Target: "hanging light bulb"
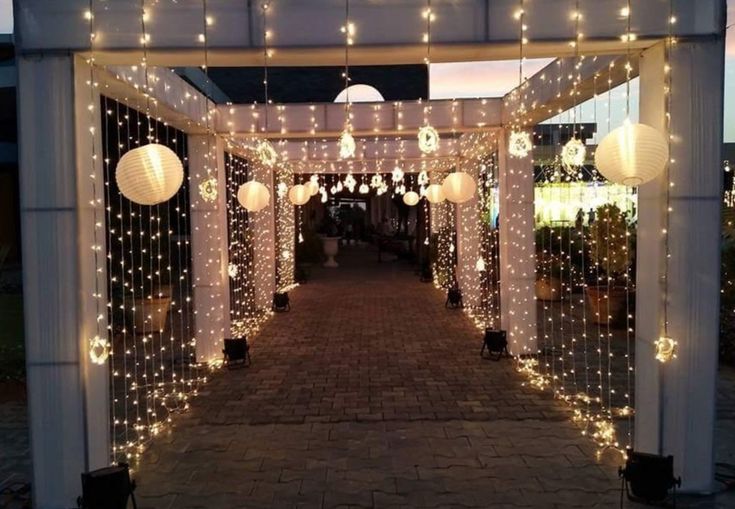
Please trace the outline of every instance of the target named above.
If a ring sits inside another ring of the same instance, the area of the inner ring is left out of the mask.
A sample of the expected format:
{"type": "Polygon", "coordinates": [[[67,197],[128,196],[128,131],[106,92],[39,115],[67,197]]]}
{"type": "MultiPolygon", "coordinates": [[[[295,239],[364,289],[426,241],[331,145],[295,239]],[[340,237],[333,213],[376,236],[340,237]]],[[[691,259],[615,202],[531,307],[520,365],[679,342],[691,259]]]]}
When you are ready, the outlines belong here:
{"type": "Polygon", "coordinates": [[[344,181],[344,185],[351,193],[354,192],[355,186],[357,185],[357,181],[356,181],[351,173],[348,173],[348,174],[344,181]]]}
{"type": "Polygon", "coordinates": [[[668,145],[664,136],[656,129],[647,125],[638,123],[633,124],[627,118],[622,125],[608,134],[600,143],[595,154],[595,163],[598,170],[606,179],[612,182],[628,186],[638,186],[652,180],[663,172],[669,159],[668,145]]]}
{"type": "Polygon", "coordinates": [[[121,193],[129,200],[140,205],[155,205],[167,201],[177,193],[183,182],[183,166],[175,152],[163,145],[152,143],[131,150],[125,153],[118,163],[115,174],[117,183],[121,193]]]}
{"type": "Polygon", "coordinates": [[[370,188],[366,183],[362,183],[359,188],[359,193],[362,194],[368,194],[370,190],[370,188]]]}
{"type": "Polygon", "coordinates": [[[343,189],[343,183],[340,181],[338,181],[336,185],[336,192],[341,192],[343,189]]]}
{"type": "Polygon", "coordinates": [[[422,153],[427,154],[434,153],[439,148],[439,135],[435,128],[430,125],[425,125],[420,128],[418,132],[418,146],[422,153]]]}
{"type": "Polygon", "coordinates": [[[228,273],[229,277],[234,278],[238,277],[237,276],[239,271],[238,266],[234,263],[230,263],[228,266],[228,273]]]}
{"type": "Polygon", "coordinates": [[[283,198],[287,195],[288,191],[288,185],[284,182],[279,182],[277,186],[277,195],[279,198],[283,198]]]}
{"type": "Polygon", "coordinates": [[[419,173],[417,181],[420,186],[424,186],[428,185],[430,181],[429,178],[428,173],[424,170],[419,173]]]}
{"type": "Polygon", "coordinates": [[[321,196],[321,203],[326,203],[328,200],[328,194],[326,188],[322,187],[320,190],[321,196]]]}
{"type": "Polygon", "coordinates": [[[90,340],[89,349],[89,354],[91,362],[98,365],[104,365],[109,357],[110,351],[110,344],[108,340],[97,335],[90,340]]]}
{"type": "Polygon", "coordinates": [[[483,272],[486,270],[486,266],[485,261],[483,257],[479,257],[476,263],[475,268],[477,272],[483,272]]]}
{"type": "Polygon", "coordinates": [[[566,143],[562,149],[561,159],[563,165],[568,171],[583,166],[585,162],[586,154],[586,148],[583,142],[576,138],[572,138],[566,143]]]}
{"type": "Polygon", "coordinates": [[[339,139],[340,158],[345,159],[354,157],[356,146],[355,140],[349,131],[345,129],[342,133],[339,139]]]}
{"type": "Polygon", "coordinates": [[[512,131],[510,134],[508,151],[511,156],[519,158],[523,158],[527,157],[533,148],[530,134],[526,131],[512,131]]]}
{"type": "Polygon", "coordinates": [[[655,352],[656,350],[655,358],[662,363],[666,363],[676,357],[677,342],[669,337],[661,336],[655,343],[655,352]]]}
{"type": "Polygon", "coordinates": [[[237,196],[238,202],[247,210],[251,212],[258,212],[267,206],[270,201],[270,193],[267,187],[261,183],[256,181],[249,181],[238,188],[237,196]]]}
{"type": "Polygon", "coordinates": [[[371,181],[371,187],[376,188],[380,187],[383,182],[383,180],[382,175],[378,174],[376,174],[372,176],[371,181]]]}
{"type": "Polygon", "coordinates": [[[406,192],[403,196],[403,201],[406,205],[410,206],[414,206],[417,205],[420,199],[419,195],[416,192],[412,191],[408,191],[410,192],[406,192]]]}
{"type": "Polygon", "coordinates": [[[473,178],[465,172],[456,172],[448,175],[443,181],[442,188],[447,200],[451,202],[461,204],[471,199],[476,191],[476,184],[473,178]]]}

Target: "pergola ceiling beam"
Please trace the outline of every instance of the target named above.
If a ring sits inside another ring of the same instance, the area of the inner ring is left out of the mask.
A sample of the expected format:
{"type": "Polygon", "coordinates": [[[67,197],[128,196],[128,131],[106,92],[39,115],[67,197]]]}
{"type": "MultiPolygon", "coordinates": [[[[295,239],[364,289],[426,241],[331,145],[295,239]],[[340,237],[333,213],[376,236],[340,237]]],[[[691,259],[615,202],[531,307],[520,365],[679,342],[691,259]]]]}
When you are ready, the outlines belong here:
{"type": "MultiPolygon", "coordinates": [[[[517,58],[518,26],[512,15],[519,5],[516,0],[454,0],[434,3],[437,20],[432,31],[432,62],[517,58]]],[[[274,34],[272,64],[294,66],[343,64],[343,37],[338,28],[344,23],[344,3],[337,0],[271,2],[270,28],[274,34]]],[[[387,5],[382,0],[352,0],[351,17],[357,27],[356,44],[350,53],[353,65],[412,63],[422,63],[425,56],[425,47],[421,42],[425,26],[420,14],[425,7],[425,0],[405,0],[387,5]]],[[[84,15],[89,3],[79,0],[50,3],[46,0],[26,0],[19,4],[15,17],[20,53],[89,50],[88,22],[84,15]]],[[[149,65],[194,66],[203,65],[203,44],[198,36],[203,32],[201,1],[181,0],[177,2],[147,2],[149,65]]],[[[263,29],[259,13],[250,13],[247,2],[212,2],[207,9],[214,23],[208,28],[209,66],[262,66],[262,53],[258,46],[263,29]]],[[[132,64],[140,61],[140,6],[137,0],[109,2],[95,11],[96,59],[101,64],[132,64]]],[[[526,53],[527,57],[550,57],[569,56],[573,52],[568,43],[575,33],[569,0],[545,0],[527,3],[526,34],[530,40],[526,53]]],[[[580,0],[585,40],[582,50],[587,54],[621,53],[625,48],[619,37],[625,30],[625,19],[620,14],[620,0],[580,0]]],[[[677,37],[690,39],[718,35],[722,23],[718,0],[676,0],[677,37]]],[[[632,28],[638,37],[634,47],[648,46],[668,34],[668,0],[632,0],[632,28]]]]}
{"type": "MultiPolygon", "coordinates": [[[[337,138],[344,129],[346,116],[344,104],[335,103],[272,105],[268,107],[268,127],[264,126],[266,117],[264,105],[219,105],[217,116],[217,131],[233,134],[256,134],[275,139],[337,138]]],[[[412,102],[356,103],[351,106],[352,119],[350,123],[355,137],[390,135],[395,136],[415,134],[419,128],[425,124],[424,108],[426,103],[412,102]]],[[[479,130],[500,125],[502,117],[502,99],[487,99],[438,100],[427,103],[430,107],[426,118],[441,134],[479,130]]]]}
{"type": "Polygon", "coordinates": [[[525,127],[531,127],[575,106],[625,82],[627,77],[626,62],[631,62],[630,78],[638,76],[638,52],[632,52],[629,56],[624,55],[585,57],[580,60],[574,57],[559,59],[553,62],[531,77],[521,86],[513,90],[504,97],[503,124],[507,125],[512,124],[521,102],[525,105],[526,112],[520,116],[525,127]],[[576,78],[578,81],[575,90],[574,83],[576,78]]]}

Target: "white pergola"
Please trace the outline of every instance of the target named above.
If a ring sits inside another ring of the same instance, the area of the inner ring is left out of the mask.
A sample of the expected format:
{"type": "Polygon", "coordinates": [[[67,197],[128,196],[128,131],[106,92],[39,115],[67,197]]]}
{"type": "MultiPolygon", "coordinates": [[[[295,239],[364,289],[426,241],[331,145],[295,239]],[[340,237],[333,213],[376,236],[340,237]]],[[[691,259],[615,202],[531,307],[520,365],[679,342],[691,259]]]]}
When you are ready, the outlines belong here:
{"type": "MultiPolygon", "coordinates": [[[[94,229],[90,173],[102,181],[102,162],[90,169],[92,139],[89,135],[89,39],[86,0],[15,2],[20,138],[20,161],[27,369],[35,505],[45,509],[71,506],[80,492],[79,472],[109,464],[108,368],[91,364],[85,348],[96,326],[92,241],[94,229]]],[[[635,449],[672,455],[687,492],[707,492],[713,488],[715,396],[718,351],[720,212],[725,0],[675,1],[677,46],[672,56],[672,170],[669,278],[669,332],[679,343],[678,360],[665,366],[654,359],[654,342],[662,333],[665,188],[663,177],[639,188],[638,250],[647,254],[637,258],[635,449]]],[[[193,185],[200,176],[209,135],[217,152],[217,177],[223,182],[223,150],[257,135],[277,139],[286,160],[336,162],[334,143],[345,121],[342,104],[289,105],[286,126],[273,115],[264,127],[262,106],[214,104],[166,67],[203,65],[201,1],[149,2],[148,60],[156,78],[151,91],[159,117],[190,135],[190,172],[193,185]],[[216,133],[206,133],[207,112],[213,117],[216,133]]],[[[532,161],[507,158],[505,140],[515,105],[513,93],[502,99],[431,101],[431,120],[449,142],[437,158],[462,156],[462,139],[478,133],[498,140],[500,156],[502,318],[515,353],[534,352],[536,340],[535,265],[532,161]]],[[[579,9],[585,14],[578,102],[592,96],[591,79],[630,49],[641,84],[640,121],[666,132],[666,89],[664,39],[668,33],[668,0],[632,1],[634,43],[620,42],[626,21],[619,16],[620,0],[581,0],[579,9]]],[[[511,21],[517,0],[435,0],[438,22],[431,55],[434,62],[512,59],[518,57],[517,24],[511,21]]],[[[219,356],[221,337],[229,330],[224,201],[203,205],[193,193],[191,217],[195,294],[197,313],[197,355],[203,361],[219,356]]],[[[343,3],[338,0],[272,1],[275,38],[272,65],[300,66],[343,64],[343,3]]],[[[140,2],[96,2],[95,91],[138,108],[145,104],[140,63],[140,2]]],[[[425,55],[419,14],[425,1],[353,0],[351,17],[357,22],[359,34],[350,57],[352,65],[421,63],[425,55]]],[[[262,62],[262,25],[254,3],[210,0],[209,66],[259,66],[262,62]]],[[[526,0],[528,34],[527,57],[573,57],[574,22],[568,17],[574,3],[567,0],[526,0]]],[[[354,104],[355,135],[365,139],[364,163],[375,164],[370,140],[403,136],[411,140],[423,120],[422,106],[415,103],[354,104]]],[[[573,105],[570,95],[557,96],[548,84],[564,66],[552,65],[528,81],[524,93],[533,99],[530,119],[537,123],[573,105]]],[[[477,240],[459,235],[459,272],[471,270],[477,257],[477,240]]],[[[254,226],[273,247],[274,215],[272,206],[255,217],[254,226]]],[[[256,283],[259,304],[268,305],[276,284],[268,274],[256,283]]],[[[400,158],[425,161],[409,142],[400,158]]],[[[263,251],[263,266],[276,270],[273,248],[263,251]]],[[[255,177],[273,189],[273,175],[257,168],[255,177]]],[[[609,86],[623,82],[625,71],[616,64],[609,86]]],[[[476,208],[457,207],[459,216],[476,208]]]]}

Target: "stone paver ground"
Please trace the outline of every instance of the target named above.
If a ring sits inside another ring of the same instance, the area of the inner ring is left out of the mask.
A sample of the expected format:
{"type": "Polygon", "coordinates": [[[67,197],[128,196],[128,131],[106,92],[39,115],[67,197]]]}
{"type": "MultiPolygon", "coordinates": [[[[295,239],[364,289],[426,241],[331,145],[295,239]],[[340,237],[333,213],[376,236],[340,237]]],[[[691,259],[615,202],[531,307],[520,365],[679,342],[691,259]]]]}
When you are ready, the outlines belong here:
{"type": "Polygon", "coordinates": [[[309,508],[356,507],[614,507],[618,502],[617,461],[610,456],[601,464],[594,461],[594,447],[569,420],[567,410],[547,395],[521,387],[522,379],[510,361],[495,362],[479,359],[479,334],[461,312],[445,310],[443,293],[421,282],[401,263],[376,264],[374,256],[354,252],[339,269],[317,271],[313,280],[292,292],[292,312],[276,315],[253,341],[253,367],[216,374],[188,413],[178,418],[170,435],[156,440],[138,468],[139,506],[152,508],[239,507],[309,508]]]}

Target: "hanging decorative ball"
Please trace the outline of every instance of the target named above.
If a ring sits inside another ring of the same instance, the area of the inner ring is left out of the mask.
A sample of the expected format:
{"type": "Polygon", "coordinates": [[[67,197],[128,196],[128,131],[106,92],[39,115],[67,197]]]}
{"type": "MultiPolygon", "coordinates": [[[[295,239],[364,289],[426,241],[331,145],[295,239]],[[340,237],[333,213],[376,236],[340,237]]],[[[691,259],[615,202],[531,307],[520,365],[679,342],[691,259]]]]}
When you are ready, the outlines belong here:
{"type": "Polygon", "coordinates": [[[354,192],[355,186],[357,185],[357,181],[356,181],[351,173],[349,173],[346,177],[344,181],[344,185],[351,193],[354,192]]]}
{"type": "Polygon", "coordinates": [[[476,184],[473,178],[465,172],[456,172],[448,175],[444,180],[442,187],[446,199],[451,202],[461,204],[471,199],[476,191],[476,184]]]}
{"type": "Polygon", "coordinates": [[[565,168],[570,169],[578,168],[584,165],[586,156],[586,148],[583,142],[576,138],[572,138],[563,147],[561,156],[562,162],[565,168]]]}
{"type": "Polygon", "coordinates": [[[319,194],[319,183],[312,180],[308,181],[305,185],[309,191],[310,195],[311,196],[315,196],[318,192],[319,194]]]}
{"type": "Polygon", "coordinates": [[[404,172],[400,167],[396,166],[391,173],[393,182],[400,182],[404,177],[404,172]]]}
{"type": "Polygon", "coordinates": [[[299,206],[306,204],[309,200],[311,196],[309,189],[305,186],[300,184],[296,184],[289,189],[288,196],[292,204],[299,206]]]}
{"type": "Polygon", "coordinates": [[[406,189],[405,185],[402,184],[397,186],[394,189],[394,193],[400,195],[402,195],[406,193],[406,189]]]}
{"type": "Polygon", "coordinates": [[[270,193],[267,187],[261,183],[256,181],[250,181],[240,186],[238,190],[237,195],[238,202],[247,210],[251,212],[258,212],[267,206],[270,201],[270,193]]]}
{"type": "Polygon", "coordinates": [[[371,187],[376,188],[380,187],[383,182],[383,180],[382,175],[378,174],[376,174],[372,176],[371,181],[371,187]]]}
{"type": "Polygon", "coordinates": [[[356,148],[356,144],[353,137],[349,131],[345,130],[342,133],[339,139],[340,158],[344,159],[351,158],[354,156],[356,148]]]}
{"type": "Polygon", "coordinates": [[[370,189],[370,188],[366,183],[362,183],[359,188],[359,193],[361,194],[365,194],[369,193],[370,189]]]}
{"type": "Polygon", "coordinates": [[[262,140],[257,144],[256,150],[258,157],[262,164],[268,167],[271,167],[277,162],[278,156],[276,151],[268,140],[262,140]]]}
{"type": "Polygon", "coordinates": [[[321,199],[321,203],[326,203],[328,200],[328,194],[326,188],[322,187],[323,188],[320,188],[321,199]]]}
{"type": "Polygon", "coordinates": [[[484,259],[481,255],[481,257],[479,257],[476,263],[475,268],[477,272],[484,272],[486,269],[486,264],[484,259]]]}
{"type": "Polygon", "coordinates": [[[652,127],[639,123],[633,124],[627,119],[622,126],[612,131],[600,142],[595,154],[595,163],[598,170],[606,179],[612,182],[628,186],[638,186],[652,180],[664,171],[669,157],[667,141],[661,133],[652,127]]]}
{"type": "Polygon", "coordinates": [[[661,336],[655,343],[655,350],[656,352],[655,357],[660,363],[665,363],[677,357],[676,352],[678,343],[670,337],[661,336]]]}
{"type": "Polygon", "coordinates": [[[424,170],[419,173],[418,178],[418,183],[420,186],[424,186],[428,185],[430,180],[429,179],[428,173],[424,170]]]}
{"type": "Polygon", "coordinates": [[[377,189],[376,193],[379,196],[387,192],[388,190],[388,186],[384,181],[377,189]]]}
{"type": "Polygon", "coordinates": [[[526,131],[512,131],[510,134],[508,151],[511,156],[519,158],[526,158],[532,150],[532,142],[530,134],[526,131]]]}
{"type": "Polygon", "coordinates": [[[239,270],[237,264],[233,263],[229,263],[228,268],[228,274],[230,278],[236,278],[238,274],[239,270]]]}
{"type": "Polygon", "coordinates": [[[165,146],[152,143],[130,150],[123,155],[116,168],[116,181],[121,193],[129,200],[140,205],[155,205],[167,201],[175,195],[181,187],[184,176],[182,163],[174,151],[165,146]]]}
{"type": "Polygon", "coordinates": [[[446,195],[442,184],[430,184],[426,189],[426,196],[427,200],[431,203],[436,204],[440,203],[446,200],[446,195]]]}
{"type": "Polygon", "coordinates": [[[110,344],[108,340],[97,335],[96,335],[90,340],[89,349],[89,355],[92,363],[98,365],[104,365],[109,357],[110,351],[110,344]]]}
{"type": "Polygon", "coordinates": [[[283,198],[287,196],[288,190],[288,185],[284,182],[279,182],[277,186],[277,194],[278,198],[283,198]]]}
{"type": "Polygon", "coordinates": [[[418,132],[418,145],[421,152],[427,154],[435,152],[438,148],[440,138],[438,133],[435,128],[430,125],[427,125],[420,128],[418,132]]]}
{"type": "Polygon", "coordinates": [[[336,191],[337,192],[341,192],[343,189],[343,185],[341,181],[338,181],[335,187],[336,191]]]}
{"type": "Polygon", "coordinates": [[[215,177],[211,177],[204,180],[200,183],[198,187],[200,196],[204,201],[212,203],[216,201],[218,194],[217,184],[217,180],[215,177]]]}
{"type": "Polygon", "coordinates": [[[426,189],[426,197],[429,202],[433,204],[437,204],[442,202],[446,199],[444,192],[442,184],[430,184],[426,189]]]}

